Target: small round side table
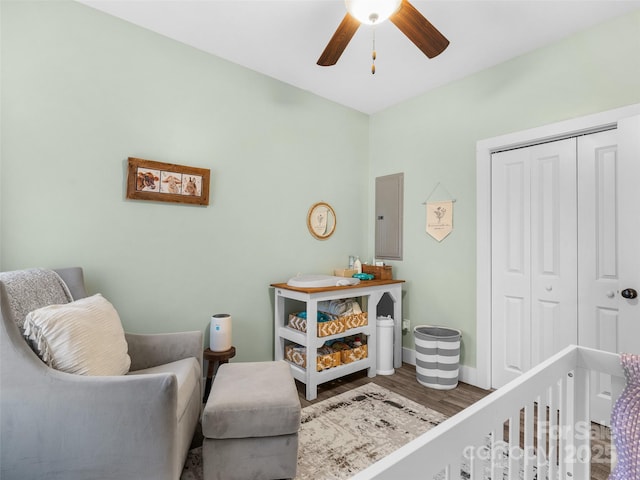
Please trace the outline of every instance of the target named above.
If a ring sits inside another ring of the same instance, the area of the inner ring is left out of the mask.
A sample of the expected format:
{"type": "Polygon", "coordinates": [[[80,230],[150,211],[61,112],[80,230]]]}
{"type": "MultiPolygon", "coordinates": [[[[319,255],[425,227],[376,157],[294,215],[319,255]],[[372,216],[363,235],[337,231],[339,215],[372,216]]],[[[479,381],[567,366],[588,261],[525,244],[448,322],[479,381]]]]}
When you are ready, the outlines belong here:
{"type": "Polygon", "coordinates": [[[224,363],[228,363],[228,360],[234,357],[236,353],[236,349],[233,345],[230,349],[224,351],[218,352],[213,351],[208,348],[203,351],[203,359],[208,361],[207,375],[203,400],[206,404],[211,388],[212,380],[220,365],[224,363]]]}

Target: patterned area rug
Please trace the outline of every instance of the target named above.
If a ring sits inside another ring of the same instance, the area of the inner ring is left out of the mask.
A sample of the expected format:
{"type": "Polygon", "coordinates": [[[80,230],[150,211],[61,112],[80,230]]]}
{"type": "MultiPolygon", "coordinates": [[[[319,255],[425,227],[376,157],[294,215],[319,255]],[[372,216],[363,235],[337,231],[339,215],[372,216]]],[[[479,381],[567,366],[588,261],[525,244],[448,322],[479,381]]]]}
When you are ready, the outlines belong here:
{"type": "MultiPolygon", "coordinates": [[[[328,480],[347,479],[445,420],[445,416],[375,384],[369,383],[360,387],[307,407],[303,408],[299,438],[298,469],[296,480],[328,480]]],[[[201,447],[190,451],[181,480],[202,480],[201,447]]]]}

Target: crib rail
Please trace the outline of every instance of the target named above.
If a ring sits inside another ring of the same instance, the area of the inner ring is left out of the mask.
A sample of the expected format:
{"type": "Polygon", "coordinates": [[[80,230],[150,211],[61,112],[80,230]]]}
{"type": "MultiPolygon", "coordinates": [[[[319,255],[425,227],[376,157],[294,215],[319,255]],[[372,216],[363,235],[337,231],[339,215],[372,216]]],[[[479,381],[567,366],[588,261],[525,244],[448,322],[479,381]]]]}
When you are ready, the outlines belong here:
{"type": "Polygon", "coordinates": [[[570,346],[513,381],[484,398],[353,477],[353,480],[418,479],[457,480],[464,477],[473,480],[499,479],[520,480],[589,480],[590,474],[592,432],[589,416],[589,386],[593,372],[611,375],[612,398],[617,398],[624,386],[624,375],[617,355],[582,347],[570,346]]]}

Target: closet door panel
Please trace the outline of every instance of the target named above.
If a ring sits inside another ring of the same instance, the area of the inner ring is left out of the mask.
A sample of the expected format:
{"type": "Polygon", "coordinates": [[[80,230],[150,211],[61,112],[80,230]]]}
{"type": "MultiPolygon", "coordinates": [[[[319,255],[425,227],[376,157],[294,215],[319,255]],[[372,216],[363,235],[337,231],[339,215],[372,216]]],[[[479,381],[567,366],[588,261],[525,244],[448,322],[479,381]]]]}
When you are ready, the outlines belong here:
{"type": "Polygon", "coordinates": [[[625,289],[633,289],[640,295],[640,115],[618,121],[618,149],[620,166],[618,174],[619,204],[618,212],[619,216],[619,263],[620,291],[618,295],[620,319],[618,329],[619,351],[640,353],[640,297],[630,298],[622,296],[625,289]]]}
{"type": "MultiPolygon", "coordinates": [[[[617,353],[640,353],[640,307],[637,299],[627,299],[622,295],[623,289],[631,288],[640,291],[640,192],[638,180],[640,176],[640,117],[619,121],[617,130],[607,131],[581,137],[578,142],[579,166],[579,293],[579,345],[617,353]]],[[[611,401],[611,380],[605,375],[594,375],[591,380],[591,419],[600,423],[608,424],[611,401]]]]}
{"type": "Polygon", "coordinates": [[[531,353],[529,340],[531,336],[530,228],[530,172],[528,154],[522,151],[510,151],[494,154],[492,158],[492,268],[493,272],[492,289],[492,309],[493,313],[492,340],[492,358],[494,382],[506,383],[530,368],[531,353]]]}
{"type": "Polygon", "coordinates": [[[494,387],[501,386],[568,345],[577,342],[576,215],[576,139],[569,139],[492,154],[492,363],[492,382],[494,387]]]}
{"type": "Polygon", "coordinates": [[[532,365],[537,364],[571,344],[577,343],[577,228],[576,139],[573,138],[529,147],[532,177],[531,184],[531,267],[533,312],[532,317],[532,365]]]}
{"type": "Polygon", "coordinates": [[[504,356],[502,368],[507,371],[512,373],[518,375],[526,371],[529,367],[529,360],[525,354],[529,349],[527,344],[525,344],[526,333],[529,329],[529,315],[525,313],[525,305],[528,303],[524,297],[504,297],[504,316],[505,322],[504,335],[500,343],[504,346],[504,356]]]}
{"type": "Polygon", "coordinates": [[[532,366],[537,364],[557,352],[557,338],[561,334],[559,326],[562,321],[562,311],[561,304],[557,302],[538,300],[533,305],[532,319],[536,319],[532,322],[532,336],[530,340],[532,343],[532,366]]]}
{"type": "MultiPolygon", "coordinates": [[[[619,222],[617,181],[619,164],[618,151],[618,133],[614,130],[581,137],[578,144],[579,166],[579,236],[580,240],[579,257],[579,345],[612,352],[619,352],[619,307],[618,303],[619,279],[618,263],[619,253],[619,222]]],[[[593,420],[608,426],[611,404],[611,381],[608,375],[592,374],[591,381],[590,413],[593,420]]]]}
{"type": "Polygon", "coordinates": [[[580,318],[579,339],[580,345],[601,349],[604,338],[608,338],[608,351],[617,351],[617,341],[613,342],[610,337],[617,337],[618,287],[619,282],[618,263],[618,217],[617,172],[618,164],[616,131],[607,131],[579,138],[579,180],[580,184],[579,199],[580,247],[579,251],[580,291],[579,314],[580,318]],[[609,330],[606,337],[601,336],[605,330],[609,330]]]}

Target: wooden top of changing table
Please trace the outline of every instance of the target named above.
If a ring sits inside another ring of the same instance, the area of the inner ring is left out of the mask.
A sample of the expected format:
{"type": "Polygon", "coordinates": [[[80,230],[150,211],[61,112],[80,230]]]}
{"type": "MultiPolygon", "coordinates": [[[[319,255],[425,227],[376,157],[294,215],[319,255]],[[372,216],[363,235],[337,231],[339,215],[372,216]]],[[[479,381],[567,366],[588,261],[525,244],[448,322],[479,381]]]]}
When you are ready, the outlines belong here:
{"type": "Polygon", "coordinates": [[[291,286],[286,283],[277,283],[271,284],[272,287],[301,292],[309,294],[321,292],[355,289],[368,287],[401,283],[406,282],[403,280],[399,280],[395,279],[385,280],[373,279],[375,280],[363,280],[358,284],[354,285],[322,287],[304,288],[291,286]]]}

